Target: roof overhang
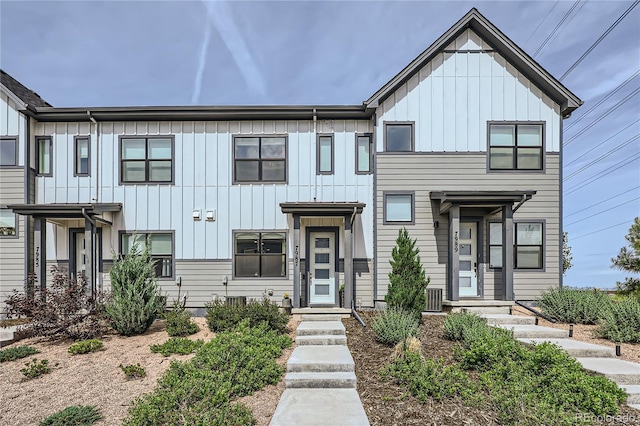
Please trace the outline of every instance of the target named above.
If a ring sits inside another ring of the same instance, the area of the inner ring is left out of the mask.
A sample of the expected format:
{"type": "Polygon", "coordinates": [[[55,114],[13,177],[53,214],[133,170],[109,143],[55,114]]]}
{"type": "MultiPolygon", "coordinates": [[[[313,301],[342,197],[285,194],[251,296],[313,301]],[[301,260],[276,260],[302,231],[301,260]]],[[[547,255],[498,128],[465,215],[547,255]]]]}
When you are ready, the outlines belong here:
{"type": "Polygon", "coordinates": [[[469,28],[473,30],[539,88],[560,106],[563,117],[568,117],[572,111],[584,103],[557,79],[550,74],[530,56],[519,47],[480,13],[477,9],[473,8],[415,59],[366,101],[363,103],[369,107],[375,108],[407,81],[438,54],[440,53],[464,31],[469,28]]]}
{"type": "Polygon", "coordinates": [[[454,205],[470,208],[479,208],[494,209],[501,206],[510,205],[517,202],[521,203],[532,198],[537,192],[533,190],[519,190],[515,191],[432,191],[429,199],[440,202],[440,214],[446,213],[454,205]]]}
{"type": "Polygon", "coordinates": [[[344,216],[354,214],[352,213],[360,214],[366,205],[365,203],[355,202],[287,202],[279,204],[283,213],[287,213],[296,214],[302,216],[311,216],[318,215],[325,216],[329,215],[338,216],[344,216]]]}
{"type": "Polygon", "coordinates": [[[52,204],[18,204],[8,205],[7,207],[16,213],[22,215],[42,218],[59,219],[77,219],[84,218],[85,214],[91,216],[101,215],[106,212],[118,212],[122,210],[122,203],[103,203],[77,204],[50,203],[52,204]]]}

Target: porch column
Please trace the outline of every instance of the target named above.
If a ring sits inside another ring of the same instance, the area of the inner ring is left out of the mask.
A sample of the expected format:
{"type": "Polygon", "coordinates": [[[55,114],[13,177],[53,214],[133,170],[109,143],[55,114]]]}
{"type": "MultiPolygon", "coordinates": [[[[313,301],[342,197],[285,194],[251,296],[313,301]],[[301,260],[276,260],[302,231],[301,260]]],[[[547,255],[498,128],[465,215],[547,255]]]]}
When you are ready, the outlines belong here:
{"type": "Polygon", "coordinates": [[[46,219],[44,218],[36,217],[34,221],[34,273],[37,284],[43,291],[46,287],[46,250],[47,246],[46,239],[46,219]]]}
{"type": "Polygon", "coordinates": [[[300,261],[300,215],[296,214],[293,214],[293,219],[294,223],[293,230],[293,254],[294,258],[293,297],[293,308],[300,308],[300,261]]]}
{"type": "Polygon", "coordinates": [[[353,263],[353,231],[350,216],[345,216],[345,234],[344,251],[345,249],[344,258],[344,279],[345,285],[344,300],[345,308],[351,308],[354,294],[353,283],[354,274],[353,263]]]}
{"type": "Polygon", "coordinates": [[[448,292],[450,301],[459,301],[459,239],[460,217],[460,205],[452,205],[449,210],[449,280],[449,290],[448,292]]]}
{"type": "Polygon", "coordinates": [[[88,286],[92,293],[95,286],[94,261],[94,254],[95,250],[93,224],[89,220],[85,218],[85,238],[84,236],[85,244],[85,274],[88,286]]]}
{"type": "Polygon", "coordinates": [[[514,255],[513,251],[514,245],[514,232],[512,204],[504,205],[502,209],[502,221],[503,225],[502,242],[503,251],[502,252],[502,272],[503,294],[503,300],[509,301],[514,300],[513,279],[513,269],[514,255]]]}

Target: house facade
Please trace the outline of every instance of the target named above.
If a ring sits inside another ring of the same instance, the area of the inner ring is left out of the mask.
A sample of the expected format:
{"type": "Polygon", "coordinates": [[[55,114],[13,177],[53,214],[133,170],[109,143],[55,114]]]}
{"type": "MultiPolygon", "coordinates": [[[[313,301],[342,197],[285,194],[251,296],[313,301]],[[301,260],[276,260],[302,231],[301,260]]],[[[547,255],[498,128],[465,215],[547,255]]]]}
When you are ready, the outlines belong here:
{"type": "Polygon", "coordinates": [[[0,237],[0,284],[5,292],[23,282],[26,273],[34,271],[39,283],[47,284],[47,268],[55,264],[86,275],[94,290],[109,289],[108,271],[116,255],[126,254],[136,242],[146,244],[156,263],[156,274],[163,291],[171,298],[188,293],[188,305],[197,308],[217,297],[241,296],[279,300],[289,292],[296,307],[337,306],[339,290],[344,287],[345,305],[372,306],[386,295],[391,252],[399,229],[405,226],[417,241],[432,288],[442,288],[445,300],[531,300],[546,288],[561,285],[561,181],[562,121],[582,102],[474,9],[362,105],[345,106],[58,108],[40,104],[17,113],[12,129],[3,122],[12,114],[2,113],[3,134],[17,136],[15,178],[11,166],[3,167],[0,205],[25,229],[10,238],[0,237]],[[15,274],[5,280],[5,265],[14,265],[15,274]]]}

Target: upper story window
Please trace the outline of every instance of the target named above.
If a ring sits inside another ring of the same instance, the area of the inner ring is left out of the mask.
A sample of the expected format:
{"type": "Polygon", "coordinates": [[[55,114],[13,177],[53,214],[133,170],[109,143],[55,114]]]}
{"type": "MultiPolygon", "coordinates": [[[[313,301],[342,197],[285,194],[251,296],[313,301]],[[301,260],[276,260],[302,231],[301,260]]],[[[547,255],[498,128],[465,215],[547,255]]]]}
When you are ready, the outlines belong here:
{"type": "Polygon", "coordinates": [[[384,223],[401,223],[410,224],[414,223],[414,192],[396,192],[392,193],[383,193],[384,205],[384,223]]]}
{"type": "Polygon", "coordinates": [[[144,137],[137,136],[133,137],[120,137],[120,179],[122,183],[172,183],[173,179],[173,154],[174,138],[171,136],[154,136],[144,137]]]}
{"type": "Polygon", "coordinates": [[[16,214],[12,211],[3,207],[0,211],[0,237],[15,237],[17,234],[17,225],[16,214]]]}
{"type": "Polygon", "coordinates": [[[286,250],[286,232],[236,232],[234,235],[234,277],[286,277],[287,273],[286,250]]]}
{"type": "Polygon", "coordinates": [[[17,138],[6,138],[2,137],[4,138],[0,138],[0,166],[15,166],[18,164],[17,159],[18,161],[17,138]]]}
{"type": "Polygon", "coordinates": [[[74,153],[75,151],[75,155],[74,176],[89,176],[90,164],[90,141],[89,136],[76,136],[74,140],[75,146],[74,153]]]}
{"type": "Polygon", "coordinates": [[[234,183],[269,182],[286,182],[287,177],[286,168],[287,138],[284,136],[274,136],[250,137],[238,136],[234,138],[234,183]]]}
{"type": "Polygon", "coordinates": [[[169,232],[136,232],[134,233],[121,233],[121,254],[126,256],[134,245],[138,244],[138,250],[143,251],[146,245],[151,258],[155,263],[155,276],[158,278],[169,278],[173,277],[173,235],[169,232]]]}
{"type": "Polygon", "coordinates": [[[542,123],[531,123],[524,122],[520,123],[489,123],[489,170],[541,170],[543,167],[543,148],[544,128],[542,123]]]}
{"type": "Polygon", "coordinates": [[[384,150],[387,152],[412,152],[414,149],[414,122],[384,122],[384,150]]]}
{"type": "Polygon", "coordinates": [[[323,135],[319,134],[317,137],[317,174],[325,174],[330,175],[334,173],[334,135],[323,135]]]}
{"type": "Polygon", "coordinates": [[[51,137],[36,137],[36,170],[38,175],[43,176],[52,176],[53,160],[53,152],[52,141],[51,137]]]}
{"type": "MultiPolygon", "coordinates": [[[[514,269],[543,269],[543,222],[532,222],[518,222],[514,223],[514,269]]],[[[489,222],[489,268],[502,268],[502,223],[498,222],[489,222]]]]}
{"type": "Polygon", "coordinates": [[[356,174],[368,174],[372,173],[372,149],[371,145],[372,139],[370,134],[361,134],[356,136],[356,162],[355,166],[356,174]]]}

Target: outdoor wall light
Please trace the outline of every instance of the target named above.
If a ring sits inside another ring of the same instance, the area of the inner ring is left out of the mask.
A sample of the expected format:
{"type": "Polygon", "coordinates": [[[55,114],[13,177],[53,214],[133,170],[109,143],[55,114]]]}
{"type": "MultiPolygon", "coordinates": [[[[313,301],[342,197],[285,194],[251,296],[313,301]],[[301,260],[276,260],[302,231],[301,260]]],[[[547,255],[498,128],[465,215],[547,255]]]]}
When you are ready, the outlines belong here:
{"type": "Polygon", "coordinates": [[[193,219],[196,220],[200,220],[201,218],[201,210],[199,209],[194,209],[193,212],[193,219]]]}
{"type": "Polygon", "coordinates": [[[215,221],[215,210],[210,210],[206,211],[206,220],[209,221],[215,221]]]}
{"type": "Polygon", "coordinates": [[[434,223],[434,228],[439,228],[439,222],[437,219],[434,223]]]}

